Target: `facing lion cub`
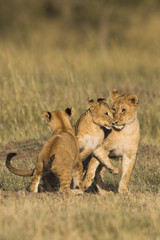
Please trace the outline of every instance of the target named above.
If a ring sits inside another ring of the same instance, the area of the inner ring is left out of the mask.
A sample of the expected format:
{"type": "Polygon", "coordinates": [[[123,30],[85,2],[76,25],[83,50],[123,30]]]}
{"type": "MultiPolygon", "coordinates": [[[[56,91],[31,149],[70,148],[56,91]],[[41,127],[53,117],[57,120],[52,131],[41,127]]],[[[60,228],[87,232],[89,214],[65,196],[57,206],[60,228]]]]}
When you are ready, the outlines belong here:
{"type": "Polygon", "coordinates": [[[128,186],[132,171],[136,161],[136,157],[140,136],[139,127],[139,123],[137,117],[137,113],[138,97],[135,95],[126,95],[128,94],[121,95],[117,90],[113,90],[111,94],[112,100],[113,100],[113,104],[112,108],[114,120],[112,130],[111,132],[100,146],[95,150],[93,154],[96,158],[92,158],[89,164],[88,170],[84,184],[84,188],[88,188],[91,184],[95,176],[95,172],[99,164],[97,160],[98,158],[101,162],[101,159],[109,160],[109,154],[117,156],[123,156],[122,165],[122,174],[118,190],[119,193],[123,193],[128,192],[128,186]]]}
{"type": "MultiPolygon", "coordinates": [[[[74,184],[79,183],[79,188],[82,189],[82,180],[83,170],[82,163],[79,157],[79,146],[74,134],[70,121],[70,118],[72,114],[71,108],[66,108],[68,109],[51,112],[43,112],[41,117],[45,118],[48,128],[52,131],[52,135],[44,145],[40,153],[39,152],[37,163],[35,169],[27,173],[33,174],[33,179],[31,184],[29,188],[30,192],[38,192],[38,187],[40,180],[48,171],[52,171],[58,177],[60,181],[60,187],[59,192],[67,192],[71,194],[82,194],[83,192],[77,189],[70,189],[70,185],[72,180],[73,175],[74,184]]],[[[19,175],[23,176],[25,172],[21,170],[18,172],[11,166],[10,161],[13,155],[11,154],[7,156],[6,165],[10,171],[19,175]]]]}
{"type": "MultiPolygon", "coordinates": [[[[89,106],[86,112],[82,114],[78,121],[77,122],[75,128],[75,134],[79,144],[80,148],[80,155],[81,161],[83,161],[94,152],[96,148],[102,144],[104,140],[110,132],[112,127],[112,122],[114,121],[112,112],[110,108],[106,99],[102,98],[98,98],[97,101],[91,100],[89,100],[89,106]]],[[[110,160],[111,159],[99,159],[102,164],[114,174],[118,174],[119,173],[119,169],[117,167],[113,166],[110,160]]]]}

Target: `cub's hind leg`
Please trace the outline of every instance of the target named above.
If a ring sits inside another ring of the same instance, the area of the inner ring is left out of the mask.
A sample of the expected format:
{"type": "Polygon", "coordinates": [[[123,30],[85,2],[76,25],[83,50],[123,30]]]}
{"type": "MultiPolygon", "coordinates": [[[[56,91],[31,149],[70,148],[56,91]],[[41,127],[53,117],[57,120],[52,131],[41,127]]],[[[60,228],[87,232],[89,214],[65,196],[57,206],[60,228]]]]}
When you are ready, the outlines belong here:
{"type": "Polygon", "coordinates": [[[37,163],[36,169],[35,169],[32,182],[29,188],[30,193],[31,192],[33,192],[37,193],[38,191],[38,187],[40,180],[42,176],[43,170],[43,162],[39,160],[37,163]]]}
{"type": "Polygon", "coordinates": [[[93,181],[94,181],[96,170],[100,163],[99,162],[95,157],[92,157],[92,158],[89,163],[88,166],[86,175],[84,180],[83,185],[84,190],[86,190],[91,186],[93,181]]]}
{"type": "Polygon", "coordinates": [[[53,167],[52,166],[52,170],[58,177],[60,182],[60,186],[59,191],[61,193],[63,193],[71,195],[79,195],[83,194],[83,191],[79,189],[70,189],[70,187],[72,179],[72,168],[64,169],[61,171],[55,171],[57,170],[53,167]]]}
{"type": "Polygon", "coordinates": [[[70,189],[70,186],[72,178],[72,174],[67,174],[66,173],[62,174],[60,177],[59,175],[60,181],[60,187],[59,192],[63,192],[70,195],[79,195],[83,194],[83,191],[79,189],[70,189]]]}
{"type": "Polygon", "coordinates": [[[82,184],[83,178],[83,166],[82,162],[79,157],[78,155],[77,157],[74,164],[73,169],[73,188],[76,189],[81,189],[83,188],[82,184]]]}
{"type": "Polygon", "coordinates": [[[60,187],[59,192],[68,192],[70,190],[70,186],[72,179],[72,172],[67,172],[67,171],[61,174],[58,174],[60,182],[60,187]]]}

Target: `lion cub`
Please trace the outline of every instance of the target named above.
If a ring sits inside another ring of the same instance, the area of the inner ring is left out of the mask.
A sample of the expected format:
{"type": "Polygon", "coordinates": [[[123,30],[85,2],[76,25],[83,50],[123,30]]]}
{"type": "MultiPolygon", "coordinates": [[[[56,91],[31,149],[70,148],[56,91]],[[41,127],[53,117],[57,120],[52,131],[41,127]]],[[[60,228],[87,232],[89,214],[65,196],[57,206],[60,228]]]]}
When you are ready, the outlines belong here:
{"type": "MultiPolygon", "coordinates": [[[[80,155],[81,161],[83,161],[89,156],[102,144],[104,140],[110,132],[112,127],[112,122],[114,121],[112,112],[110,108],[109,107],[107,100],[103,98],[98,98],[97,101],[91,100],[88,101],[89,106],[86,112],[81,115],[75,126],[75,134],[79,144],[80,148],[80,155]]],[[[112,172],[116,174],[120,173],[117,167],[113,166],[109,158],[108,159],[104,159],[100,158],[102,159],[98,159],[104,166],[112,172]]]]}
{"type": "MultiPolygon", "coordinates": [[[[79,183],[79,188],[82,189],[82,182],[83,168],[81,160],[80,162],[79,146],[74,134],[70,121],[70,118],[72,114],[72,108],[66,108],[68,109],[51,112],[43,112],[41,116],[45,119],[49,129],[52,131],[52,135],[49,139],[44,145],[40,153],[39,152],[37,163],[35,169],[30,171],[34,171],[33,175],[33,179],[29,189],[30,192],[38,192],[38,187],[40,180],[48,171],[52,171],[59,179],[60,183],[60,187],[59,192],[66,192],[72,194],[82,194],[83,192],[82,190],[74,189],[70,189],[70,186],[73,176],[74,184],[79,183]]],[[[10,160],[12,156],[7,157],[6,166],[12,171],[10,164],[10,160]]]]}
{"type": "MultiPolygon", "coordinates": [[[[113,101],[113,105],[112,109],[113,113],[114,121],[112,124],[112,131],[100,146],[95,150],[93,154],[96,158],[92,158],[89,164],[88,170],[84,184],[84,188],[88,188],[91,184],[94,178],[96,169],[100,163],[96,160],[105,161],[109,161],[109,154],[116,156],[123,156],[122,165],[122,176],[119,185],[118,192],[123,193],[128,192],[128,186],[132,171],[136,161],[136,156],[140,137],[139,124],[137,117],[137,113],[138,97],[135,95],[128,95],[126,94],[122,95],[117,91],[113,89],[111,96],[113,101]]],[[[98,175],[96,179],[99,179],[98,175]]]]}

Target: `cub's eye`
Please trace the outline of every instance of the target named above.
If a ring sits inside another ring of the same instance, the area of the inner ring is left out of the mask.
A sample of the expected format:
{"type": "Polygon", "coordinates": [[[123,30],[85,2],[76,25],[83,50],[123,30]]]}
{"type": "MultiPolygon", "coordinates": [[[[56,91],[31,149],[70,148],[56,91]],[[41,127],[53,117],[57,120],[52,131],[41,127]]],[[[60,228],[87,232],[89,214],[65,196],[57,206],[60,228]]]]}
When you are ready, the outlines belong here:
{"type": "Polygon", "coordinates": [[[114,112],[115,112],[115,108],[110,109],[114,112]]]}
{"type": "Polygon", "coordinates": [[[109,116],[108,112],[106,112],[105,115],[108,116],[109,116]]]}
{"type": "Polygon", "coordinates": [[[127,110],[123,108],[122,111],[123,113],[127,110]]]}

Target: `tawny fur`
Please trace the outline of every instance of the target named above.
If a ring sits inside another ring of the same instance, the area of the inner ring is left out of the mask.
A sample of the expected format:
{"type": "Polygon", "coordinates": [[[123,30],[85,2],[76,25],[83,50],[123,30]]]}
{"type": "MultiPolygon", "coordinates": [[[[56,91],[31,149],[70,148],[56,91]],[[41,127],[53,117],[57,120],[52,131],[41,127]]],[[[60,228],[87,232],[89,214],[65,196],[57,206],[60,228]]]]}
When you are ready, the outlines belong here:
{"type": "MultiPolygon", "coordinates": [[[[97,99],[97,101],[90,100],[89,103],[89,107],[87,111],[83,114],[81,116],[77,122],[75,128],[75,134],[79,144],[80,148],[80,155],[81,161],[83,161],[94,152],[97,148],[99,146],[102,144],[106,136],[110,133],[110,129],[112,128],[112,122],[114,121],[112,112],[110,108],[106,99],[97,99]]],[[[112,172],[116,174],[119,173],[119,169],[117,167],[113,166],[110,160],[110,159],[105,160],[103,159],[98,159],[101,164],[102,162],[104,166],[112,172]]]]}
{"type": "MultiPolygon", "coordinates": [[[[71,109],[67,108],[66,110],[61,110],[53,112],[44,112],[42,115],[43,119],[44,117],[49,128],[52,132],[52,136],[49,139],[44,145],[41,151],[38,156],[37,164],[33,172],[33,179],[31,184],[29,188],[30,192],[37,192],[39,183],[41,178],[51,171],[57,176],[60,182],[60,187],[59,192],[67,192],[71,194],[81,194],[83,193],[80,189],[82,189],[82,180],[83,170],[82,163],[80,160],[79,150],[79,146],[70,122],[71,113],[71,109]],[[70,189],[70,185],[72,180],[72,176],[74,181],[74,187],[79,189],[70,189]]],[[[10,163],[10,159],[6,164],[6,165],[10,163]]],[[[13,168],[8,170],[14,170],[13,168]]],[[[19,169],[19,174],[21,171],[19,169]]],[[[15,173],[18,174],[18,172],[15,173]]]]}
{"type": "MultiPolygon", "coordinates": [[[[95,176],[95,171],[97,175],[99,175],[99,172],[96,172],[97,166],[98,168],[99,163],[97,159],[102,162],[104,161],[108,161],[110,157],[108,157],[111,152],[116,156],[123,156],[122,165],[122,176],[119,184],[118,193],[124,193],[128,192],[128,185],[130,180],[131,174],[135,164],[137,151],[140,137],[139,124],[137,117],[137,113],[138,97],[135,95],[122,95],[115,90],[113,90],[111,95],[114,102],[112,107],[114,118],[113,127],[111,132],[101,145],[95,150],[93,154],[95,157],[92,158],[89,164],[87,174],[84,183],[84,188],[87,189],[91,184],[95,176]]],[[[98,180],[101,176],[97,176],[98,180]]]]}

